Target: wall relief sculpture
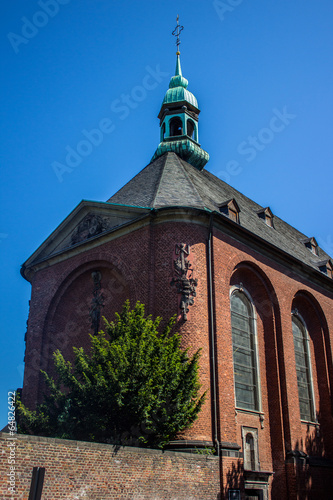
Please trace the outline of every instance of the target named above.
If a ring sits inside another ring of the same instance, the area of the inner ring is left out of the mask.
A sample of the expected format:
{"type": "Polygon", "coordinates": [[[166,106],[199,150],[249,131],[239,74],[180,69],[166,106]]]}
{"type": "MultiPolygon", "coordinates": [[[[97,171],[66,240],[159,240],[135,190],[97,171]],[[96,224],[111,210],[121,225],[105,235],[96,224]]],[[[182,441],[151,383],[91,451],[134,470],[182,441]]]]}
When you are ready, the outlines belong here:
{"type": "Polygon", "coordinates": [[[93,296],[91,303],[91,307],[89,313],[91,320],[91,328],[93,329],[95,336],[98,333],[100,324],[101,314],[101,310],[104,306],[104,297],[101,291],[101,274],[99,271],[95,271],[91,275],[94,283],[93,296]]]}
{"type": "Polygon", "coordinates": [[[74,231],[72,235],[71,240],[72,244],[78,243],[85,240],[97,235],[108,229],[108,225],[106,220],[101,216],[89,213],[82,220],[74,231]]]}
{"type": "Polygon", "coordinates": [[[181,243],[175,245],[175,249],[176,259],[174,259],[174,271],[175,275],[169,284],[176,286],[177,292],[181,295],[180,300],[180,308],[184,322],[187,321],[187,314],[189,311],[189,306],[194,304],[194,298],[196,295],[195,289],[197,285],[197,279],[193,279],[193,271],[191,263],[189,262],[190,248],[188,244],[181,243]]]}

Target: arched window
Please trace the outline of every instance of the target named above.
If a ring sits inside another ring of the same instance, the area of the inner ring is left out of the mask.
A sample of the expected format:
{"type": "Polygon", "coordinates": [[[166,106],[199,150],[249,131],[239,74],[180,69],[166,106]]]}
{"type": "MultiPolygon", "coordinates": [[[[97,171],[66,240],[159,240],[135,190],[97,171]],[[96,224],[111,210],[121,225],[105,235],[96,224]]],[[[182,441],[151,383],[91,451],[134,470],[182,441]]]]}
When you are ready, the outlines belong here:
{"type": "Polygon", "coordinates": [[[183,127],[182,120],[178,117],[176,117],[171,120],[170,121],[170,136],[178,136],[183,135],[183,127]]]}
{"type": "Polygon", "coordinates": [[[232,331],[233,353],[235,392],[236,400],[236,406],[240,408],[259,411],[259,387],[258,366],[255,333],[255,329],[254,308],[245,293],[238,289],[231,294],[231,319],[232,331]]]}
{"type": "Polygon", "coordinates": [[[194,122],[191,120],[187,120],[187,135],[191,138],[193,139],[195,127],[194,122]]]}
{"type": "Polygon", "coordinates": [[[300,410],[300,415],[302,420],[311,421],[315,421],[314,408],[313,387],[312,383],[309,341],[308,333],[304,323],[298,315],[294,314],[292,316],[292,327],[294,343],[295,357],[297,378],[300,410]]]}
{"type": "Polygon", "coordinates": [[[254,445],[254,441],[253,437],[251,433],[247,433],[246,437],[245,448],[244,464],[246,465],[245,469],[255,470],[255,466],[254,445]]]}
{"type": "Polygon", "coordinates": [[[256,428],[246,427],[242,426],[243,455],[244,457],[244,469],[246,470],[259,471],[260,469],[259,457],[258,442],[258,429],[256,428]]]}

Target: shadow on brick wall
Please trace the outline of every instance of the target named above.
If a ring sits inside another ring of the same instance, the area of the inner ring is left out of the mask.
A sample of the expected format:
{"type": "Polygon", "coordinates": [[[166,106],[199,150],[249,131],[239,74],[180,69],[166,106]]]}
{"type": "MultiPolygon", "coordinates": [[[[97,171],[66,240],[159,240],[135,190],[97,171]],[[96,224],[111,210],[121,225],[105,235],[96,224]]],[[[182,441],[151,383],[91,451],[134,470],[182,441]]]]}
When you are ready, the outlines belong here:
{"type": "MultiPolygon", "coordinates": [[[[302,439],[296,442],[295,455],[294,479],[297,493],[299,498],[303,498],[309,500],[321,498],[327,498],[327,493],[333,490],[333,462],[332,457],[327,457],[322,430],[320,426],[308,425],[306,435],[304,440],[302,439]]],[[[321,421],[320,415],[318,415],[318,422],[321,421]]]]}
{"type": "Polygon", "coordinates": [[[224,498],[227,499],[228,497],[228,493],[229,489],[232,490],[237,490],[241,488],[241,485],[243,481],[243,468],[240,460],[238,460],[236,465],[233,461],[231,469],[228,470],[226,478],[226,483],[224,489],[224,498]]]}

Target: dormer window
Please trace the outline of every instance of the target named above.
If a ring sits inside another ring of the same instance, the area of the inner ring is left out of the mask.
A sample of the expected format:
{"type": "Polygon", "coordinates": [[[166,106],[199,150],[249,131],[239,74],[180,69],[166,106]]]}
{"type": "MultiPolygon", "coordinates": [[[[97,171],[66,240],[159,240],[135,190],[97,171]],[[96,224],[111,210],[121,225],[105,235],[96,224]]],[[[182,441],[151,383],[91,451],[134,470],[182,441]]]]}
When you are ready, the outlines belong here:
{"type": "Polygon", "coordinates": [[[272,212],[269,207],[264,208],[256,212],[261,220],[262,219],[265,222],[267,226],[272,227],[274,227],[273,222],[273,218],[274,216],[272,212]]]}
{"type": "Polygon", "coordinates": [[[302,240],[302,241],[307,248],[315,255],[318,255],[318,248],[317,250],[318,245],[315,238],[313,237],[302,240]]]}
{"type": "Polygon", "coordinates": [[[219,207],[220,212],[227,216],[232,220],[237,223],[239,223],[239,217],[240,209],[235,199],[232,199],[228,201],[223,203],[222,203],[219,207]]]}
{"type": "Polygon", "coordinates": [[[331,260],[326,260],[319,263],[318,264],[319,270],[328,276],[328,277],[332,279],[333,277],[333,264],[331,260]]]}

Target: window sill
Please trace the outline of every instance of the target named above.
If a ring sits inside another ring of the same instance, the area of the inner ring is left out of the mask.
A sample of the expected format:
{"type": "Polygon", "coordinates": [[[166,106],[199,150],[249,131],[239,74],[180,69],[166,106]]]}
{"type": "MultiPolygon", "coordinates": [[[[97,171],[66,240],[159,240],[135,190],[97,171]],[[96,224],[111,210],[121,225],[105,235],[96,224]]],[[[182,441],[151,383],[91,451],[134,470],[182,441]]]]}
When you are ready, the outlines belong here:
{"type": "Polygon", "coordinates": [[[235,407],[236,414],[238,412],[245,413],[249,413],[258,416],[264,416],[264,412],[262,411],[246,409],[237,407],[235,407]]]}
{"type": "Polygon", "coordinates": [[[320,427],[320,424],[317,422],[313,421],[303,420],[301,418],[301,423],[306,425],[316,427],[320,427]]]}

